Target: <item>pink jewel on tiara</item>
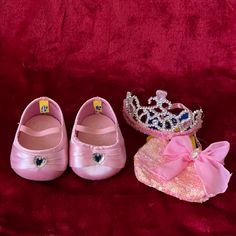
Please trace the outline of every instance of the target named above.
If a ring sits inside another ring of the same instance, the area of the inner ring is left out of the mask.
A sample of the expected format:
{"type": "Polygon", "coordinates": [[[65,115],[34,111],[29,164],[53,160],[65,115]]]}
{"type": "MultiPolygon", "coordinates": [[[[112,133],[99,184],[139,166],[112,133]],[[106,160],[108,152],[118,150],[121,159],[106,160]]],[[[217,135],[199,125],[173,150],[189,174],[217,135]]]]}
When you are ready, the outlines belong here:
{"type": "Polygon", "coordinates": [[[129,124],[136,129],[146,134],[154,136],[165,136],[168,138],[178,135],[184,135],[196,132],[201,126],[202,120],[202,115],[203,111],[201,109],[193,111],[193,112],[182,104],[180,103],[176,103],[172,104],[167,98],[167,92],[160,90],[156,90],[156,96],[148,98],[148,106],[141,106],[138,97],[128,92],[124,102],[123,110],[124,116],[129,124]]]}

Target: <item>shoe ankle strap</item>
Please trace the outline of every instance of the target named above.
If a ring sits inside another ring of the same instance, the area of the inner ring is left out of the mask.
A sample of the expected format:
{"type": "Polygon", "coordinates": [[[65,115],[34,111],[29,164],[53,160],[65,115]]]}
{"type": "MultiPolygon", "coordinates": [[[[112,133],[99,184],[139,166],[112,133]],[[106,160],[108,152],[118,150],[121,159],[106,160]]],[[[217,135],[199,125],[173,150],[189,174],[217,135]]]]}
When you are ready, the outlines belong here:
{"type": "Polygon", "coordinates": [[[49,135],[58,133],[62,130],[58,127],[56,127],[45,129],[46,130],[37,131],[30,128],[26,126],[22,125],[21,124],[20,131],[28,135],[35,137],[40,137],[49,135]]]}
{"type": "Polygon", "coordinates": [[[87,127],[88,126],[77,125],[76,127],[76,131],[85,133],[94,134],[98,134],[96,135],[110,133],[112,132],[115,132],[117,128],[115,125],[104,128],[99,129],[95,128],[87,127]]]}

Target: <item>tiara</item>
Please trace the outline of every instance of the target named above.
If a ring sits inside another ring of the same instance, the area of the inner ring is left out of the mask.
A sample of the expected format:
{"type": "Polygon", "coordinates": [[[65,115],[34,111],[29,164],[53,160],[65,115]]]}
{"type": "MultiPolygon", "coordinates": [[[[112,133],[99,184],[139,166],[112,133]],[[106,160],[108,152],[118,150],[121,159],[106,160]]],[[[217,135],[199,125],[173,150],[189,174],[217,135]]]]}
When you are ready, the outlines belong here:
{"type": "Polygon", "coordinates": [[[176,103],[172,104],[169,100],[166,99],[167,93],[166,91],[158,90],[156,92],[156,96],[148,98],[148,102],[149,106],[141,106],[138,97],[129,92],[124,100],[123,109],[123,113],[125,118],[130,125],[134,128],[146,134],[154,136],[166,136],[169,138],[173,136],[180,135],[184,135],[196,132],[201,126],[202,122],[202,116],[203,112],[202,109],[192,111],[180,103],[176,103]]]}

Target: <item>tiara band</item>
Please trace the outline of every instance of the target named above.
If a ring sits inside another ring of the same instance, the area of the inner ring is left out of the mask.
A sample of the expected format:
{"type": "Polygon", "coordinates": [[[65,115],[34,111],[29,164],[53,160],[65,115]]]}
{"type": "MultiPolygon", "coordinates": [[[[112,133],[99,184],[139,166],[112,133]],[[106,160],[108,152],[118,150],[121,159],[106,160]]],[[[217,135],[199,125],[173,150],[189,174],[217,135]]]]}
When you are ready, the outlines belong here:
{"type": "Polygon", "coordinates": [[[201,127],[202,121],[202,116],[203,112],[201,109],[193,111],[193,112],[182,104],[180,103],[176,103],[172,104],[167,98],[166,100],[167,92],[160,90],[156,90],[156,96],[148,98],[148,102],[149,106],[141,106],[139,100],[137,96],[131,94],[131,92],[127,92],[127,96],[124,100],[123,109],[123,113],[125,118],[130,125],[134,128],[146,134],[154,136],[165,136],[168,138],[179,135],[183,135],[190,134],[195,132],[201,127]],[[178,112],[171,112],[175,110],[178,110],[178,112]]]}

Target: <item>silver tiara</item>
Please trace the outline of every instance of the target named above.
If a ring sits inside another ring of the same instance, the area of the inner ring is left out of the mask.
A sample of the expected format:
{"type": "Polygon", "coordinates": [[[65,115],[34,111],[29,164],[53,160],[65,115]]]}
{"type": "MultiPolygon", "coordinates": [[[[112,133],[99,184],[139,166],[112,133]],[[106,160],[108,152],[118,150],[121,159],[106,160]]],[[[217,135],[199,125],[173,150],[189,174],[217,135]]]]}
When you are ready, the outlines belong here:
{"type": "Polygon", "coordinates": [[[128,122],[133,126],[141,131],[140,128],[144,128],[151,130],[169,132],[183,132],[192,131],[196,129],[200,128],[202,121],[202,116],[203,112],[201,109],[193,111],[193,112],[182,104],[180,103],[176,103],[172,104],[167,98],[166,100],[167,92],[160,90],[156,90],[156,96],[148,98],[148,102],[149,106],[141,106],[138,97],[128,92],[125,100],[124,101],[124,112],[126,116],[128,122]]]}

